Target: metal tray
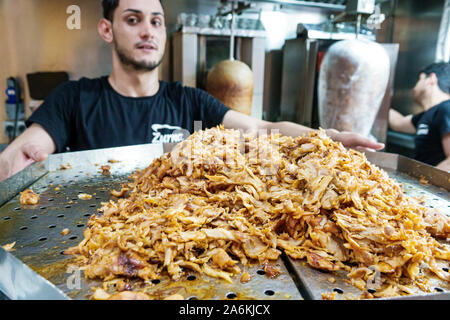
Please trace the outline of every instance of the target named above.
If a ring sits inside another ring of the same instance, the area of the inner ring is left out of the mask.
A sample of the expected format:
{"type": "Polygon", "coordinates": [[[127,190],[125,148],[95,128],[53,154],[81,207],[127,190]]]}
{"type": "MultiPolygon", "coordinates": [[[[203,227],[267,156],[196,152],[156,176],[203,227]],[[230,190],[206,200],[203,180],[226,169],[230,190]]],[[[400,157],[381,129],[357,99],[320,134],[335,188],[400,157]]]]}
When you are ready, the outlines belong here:
{"type": "MultiPolygon", "coordinates": [[[[426,207],[435,208],[444,213],[450,214],[450,174],[403,156],[394,154],[379,152],[366,154],[368,160],[387,172],[389,176],[402,184],[406,195],[423,199],[426,207]]],[[[306,299],[322,299],[322,294],[334,294],[334,299],[338,300],[345,299],[353,299],[361,297],[363,292],[347,282],[346,272],[340,271],[333,273],[329,273],[310,268],[305,262],[288,258],[289,266],[300,281],[301,285],[306,290],[301,292],[306,299]]],[[[432,294],[421,293],[417,295],[413,296],[398,297],[393,299],[450,299],[450,284],[433,278],[432,283],[436,292],[432,294]]]]}
{"type": "MultiPolygon", "coordinates": [[[[44,163],[36,164],[0,184],[0,245],[16,242],[15,251],[10,252],[17,258],[51,283],[64,295],[74,299],[89,299],[92,294],[91,287],[101,287],[101,281],[85,279],[82,273],[72,266],[72,258],[62,254],[62,251],[77,244],[81,241],[88,217],[96,212],[102,203],[114,198],[108,192],[112,189],[119,189],[122,184],[128,182],[128,177],[135,169],[148,167],[152,160],[171,149],[171,145],[160,145],[151,144],[144,145],[51,155],[44,163]],[[19,202],[19,193],[30,186],[40,197],[40,203],[35,206],[22,207],[19,202]],[[103,176],[100,172],[100,165],[111,165],[111,176],[103,176]],[[81,200],[77,197],[80,192],[94,195],[90,200],[81,200]],[[62,235],[61,231],[67,227],[71,232],[67,235],[62,235]],[[72,165],[69,169],[61,170],[61,165],[72,165]],[[109,163],[112,159],[120,162],[109,163]]],[[[180,293],[187,299],[271,299],[292,300],[308,299],[321,300],[323,294],[336,292],[335,299],[359,298],[362,292],[346,282],[344,273],[325,273],[311,268],[302,261],[290,259],[283,255],[275,264],[281,272],[277,278],[269,279],[264,273],[262,266],[255,265],[246,269],[253,279],[243,285],[237,276],[232,284],[202,275],[190,274],[175,283],[165,276],[144,288],[153,298],[160,299],[171,294],[180,293]],[[329,281],[331,277],[335,279],[333,283],[329,281]]],[[[386,170],[390,176],[403,183],[406,194],[413,196],[425,196],[425,204],[449,212],[450,204],[449,186],[450,174],[398,155],[383,153],[370,153],[366,155],[370,161],[386,170]],[[424,178],[429,181],[428,185],[421,184],[418,178],[424,178]]],[[[436,287],[444,292],[423,296],[408,296],[403,299],[450,299],[449,284],[437,283],[436,287]]],[[[6,281],[0,273],[0,285],[6,281]]],[[[7,297],[9,292],[3,292],[7,297]]],[[[39,298],[46,299],[46,295],[39,298]]]]}
{"type": "MultiPolygon", "coordinates": [[[[95,213],[102,203],[115,198],[110,195],[109,190],[114,189],[119,190],[122,184],[128,182],[129,175],[138,168],[144,169],[157,157],[163,154],[163,150],[171,147],[155,144],[145,145],[52,155],[45,163],[36,165],[0,184],[0,203],[5,203],[0,209],[0,245],[16,242],[12,254],[40,275],[55,285],[57,289],[72,299],[89,299],[92,294],[91,287],[102,287],[101,281],[89,280],[72,264],[73,258],[62,254],[65,249],[77,245],[83,238],[83,233],[89,216],[95,213]],[[37,206],[21,206],[19,200],[19,192],[30,186],[41,197],[37,206]],[[101,165],[111,165],[111,176],[103,176],[100,169],[101,165]],[[89,200],[81,200],[77,197],[79,193],[85,193],[94,196],[89,200]],[[61,231],[67,227],[71,232],[67,235],[62,235],[61,231]],[[61,165],[70,164],[71,168],[61,171],[61,165]],[[121,162],[108,163],[109,159],[121,162]]],[[[290,275],[283,261],[279,259],[274,266],[280,270],[280,275],[274,279],[269,279],[260,264],[245,268],[252,278],[248,283],[241,283],[239,277],[235,277],[233,284],[203,275],[189,274],[182,279],[175,282],[166,277],[159,279],[143,289],[153,298],[160,299],[172,294],[179,293],[187,299],[249,299],[280,300],[292,299],[296,300],[303,299],[294,280],[290,275]]],[[[0,289],[2,282],[9,282],[0,275],[0,289]]]]}

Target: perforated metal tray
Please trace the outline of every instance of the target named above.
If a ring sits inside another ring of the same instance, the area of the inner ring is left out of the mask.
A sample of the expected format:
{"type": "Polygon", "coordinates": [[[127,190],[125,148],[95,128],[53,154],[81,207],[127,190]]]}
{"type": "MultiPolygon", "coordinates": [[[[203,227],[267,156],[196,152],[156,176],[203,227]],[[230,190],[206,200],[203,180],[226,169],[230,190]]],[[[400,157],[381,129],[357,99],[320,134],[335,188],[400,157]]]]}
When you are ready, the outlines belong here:
{"type": "MultiPolygon", "coordinates": [[[[377,165],[387,172],[389,176],[399,182],[403,185],[405,195],[423,199],[425,207],[434,208],[450,216],[450,174],[403,156],[389,153],[378,152],[376,153],[367,153],[366,156],[370,162],[377,165]]],[[[317,270],[310,267],[303,261],[287,259],[294,273],[298,278],[305,291],[301,291],[306,299],[322,299],[322,294],[334,294],[334,299],[338,300],[343,299],[356,299],[361,297],[363,292],[347,282],[348,279],[345,272],[341,271],[334,273],[329,273],[317,270]]],[[[420,292],[415,296],[409,296],[395,299],[450,299],[450,284],[435,278],[430,281],[435,292],[431,293],[420,292]]],[[[442,266],[448,272],[449,262],[442,266]]]]}
{"type": "MultiPolygon", "coordinates": [[[[111,189],[119,189],[134,169],[147,167],[153,159],[170,150],[170,145],[144,145],[137,146],[52,155],[45,163],[37,164],[0,184],[0,245],[16,242],[14,255],[52,283],[63,292],[73,299],[89,299],[92,294],[91,287],[101,287],[101,281],[88,280],[75,268],[71,267],[72,258],[62,255],[62,251],[77,244],[81,241],[88,217],[96,212],[103,202],[113,199],[109,193],[111,189]],[[30,186],[40,197],[40,205],[24,207],[19,204],[19,192],[30,186]],[[107,177],[100,173],[100,165],[111,165],[111,176],[107,177]],[[94,195],[90,200],[81,200],[77,197],[80,192],[94,195]],[[61,166],[69,163],[72,167],[66,170],[61,170],[61,166]],[[62,235],[61,231],[66,228],[70,229],[69,235],[62,235]],[[112,159],[120,161],[115,163],[108,163],[112,159]]],[[[250,282],[242,284],[237,276],[232,284],[205,276],[189,274],[179,281],[175,282],[163,277],[144,288],[152,297],[159,299],[171,294],[180,293],[187,299],[322,299],[322,293],[335,293],[335,299],[359,298],[362,292],[346,282],[345,272],[325,273],[311,268],[302,261],[290,259],[284,256],[274,264],[281,272],[277,278],[269,279],[258,264],[247,269],[252,278],[250,282]]],[[[403,183],[406,195],[424,197],[425,205],[437,208],[448,213],[450,206],[449,188],[450,174],[397,155],[382,153],[367,154],[369,161],[385,169],[390,176],[403,183]],[[430,183],[426,185],[419,182],[419,178],[424,178],[430,183]]],[[[436,288],[444,292],[422,296],[410,296],[403,299],[450,299],[448,283],[436,282],[436,288]]]]}
{"type": "MultiPolygon", "coordinates": [[[[4,192],[2,196],[5,203],[0,209],[0,245],[16,242],[14,255],[73,299],[89,299],[92,294],[91,287],[102,287],[102,282],[85,279],[82,273],[72,266],[72,257],[61,254],[65,249],[77,245],[83,238],[83,233],[89,216],[96,213],[101,204],[115,198],[108,192],[113,189],[119,190],[122,184],[128,182],[129,175],[138,168],[142,169],[148,166],[153,159],[163,154],[163,145],[143,145],[137,146],[53,155],[46,162],[24,172],[18,181],[10,179],[4,183],[15,187],[15,192],[4,192]],[[21,206],[18,193],[29,185],[41,197],[37,206],[21,206]],[[111,176],[105,176],[100,173],[101,165],[111,165],[111,176]],[[81,193],[91,194],[92,198],[88,200],[80,200],[77,195],[81,193]],[[70,231],[68,235],[62,235],[61,231],[67,227],[70,231]],[[66,170],[61,170],[61,165],[72,166],[66,170]],[[109,160],[119,161],[110,164],[109,160]]],[[[187,299],[284,299],[303,299],[294,280],[289,273],[283,261],[279,259],[273,266],[280,270],[280,275],[273,279],[269,279],[260,265],[242,268],[252,276],[249,282],[241,283],[239,277],[235,277],[232,284],[210,277],[193,273],[176,282],[164,277],[143,288],[153,298],[160,299],[177,292],[187,299]]]]}

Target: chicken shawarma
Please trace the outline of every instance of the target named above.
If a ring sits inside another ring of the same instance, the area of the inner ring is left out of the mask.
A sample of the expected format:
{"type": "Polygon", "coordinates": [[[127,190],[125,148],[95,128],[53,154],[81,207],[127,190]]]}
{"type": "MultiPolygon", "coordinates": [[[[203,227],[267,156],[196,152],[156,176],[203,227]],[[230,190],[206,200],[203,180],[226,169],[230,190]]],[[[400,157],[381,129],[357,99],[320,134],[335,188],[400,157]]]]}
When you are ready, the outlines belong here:
{"type": "Polygon", "coordinates": [[[417,200],[404,194],[401,185],[389,177],[385,171],[368,162],[364,154],[344,148],[342,144],[331,140],[322,130],[294,138],[278,134],[258,135],[217,127],[195,133],[168,153],[153,161],[149,167],[133,174],[128,196],[104,204],[98,213],[90,217],[83,241],[66,252],[75,255],[87,278],[101,278],[106,282],[126,278],[137,277],[149,282],[166,272],[175,281],[188,269],[230,282],[241,273],[242,266],[276,260],[283,250],[290,258],[303,259],[313,268],[329,271],[346,270],[353,285],[364,290],[376,270],[381,276],[380,287],[374,297],[379,297],[411,294],[417,289],[427,292],[433,292],[427,280],[431,275],[450,283],[450,273],[443,271],[438,263],[450,261],[450,246],[442,241],[450,237],[450,217],[425,207],[417,200]]]}

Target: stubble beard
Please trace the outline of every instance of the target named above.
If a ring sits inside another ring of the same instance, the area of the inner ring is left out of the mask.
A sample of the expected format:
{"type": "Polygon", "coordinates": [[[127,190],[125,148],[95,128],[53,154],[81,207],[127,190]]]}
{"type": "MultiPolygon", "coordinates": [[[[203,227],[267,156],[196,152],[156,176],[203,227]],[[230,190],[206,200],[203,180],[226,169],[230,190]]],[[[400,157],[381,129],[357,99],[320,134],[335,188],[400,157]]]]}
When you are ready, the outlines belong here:
{"type": "Polygon", "coordinates": [[[132,67],[135,71],[139,71],[148,72],[152,71],[159,67],[163,61],[164,57],[164,53],[162,56],[160,60],[158,61],[138,61],[129,56],[126,50],[121,47],[117,42],[115,36],[114,39],[114,48],[117,55],[122,64],[128,66],[132,67]]]}

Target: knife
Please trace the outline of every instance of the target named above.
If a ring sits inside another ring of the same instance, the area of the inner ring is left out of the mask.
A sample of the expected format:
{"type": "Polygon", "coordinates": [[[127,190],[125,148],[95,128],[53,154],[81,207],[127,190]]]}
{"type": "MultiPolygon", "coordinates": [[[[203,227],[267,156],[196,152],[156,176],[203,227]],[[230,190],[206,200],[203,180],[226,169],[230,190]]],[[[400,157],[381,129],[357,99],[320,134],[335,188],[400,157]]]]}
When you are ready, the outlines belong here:
{"type": "Polygon", "coordinates": [[[12,300],[70,300],[69,297],[50,282],[41,276],[4,249],[0,246],[0,291],[8,298],[12,300]]]}

